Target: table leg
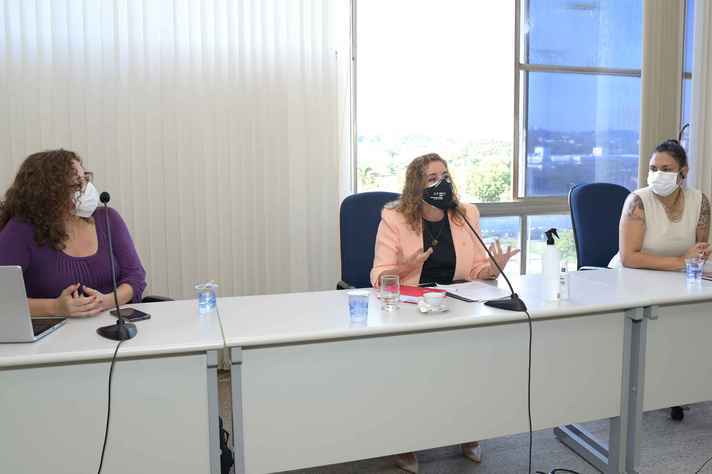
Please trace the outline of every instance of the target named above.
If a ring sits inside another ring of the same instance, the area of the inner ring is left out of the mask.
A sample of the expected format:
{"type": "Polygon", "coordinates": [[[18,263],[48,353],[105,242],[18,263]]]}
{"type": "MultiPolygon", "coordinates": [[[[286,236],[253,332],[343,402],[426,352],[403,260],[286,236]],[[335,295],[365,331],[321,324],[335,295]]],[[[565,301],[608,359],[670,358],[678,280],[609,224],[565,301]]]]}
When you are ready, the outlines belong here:
{"type": "Polygon", "coordinates": [[[644,378],[644,370],[647,333],[647,321],[655,319],[655,307],[629,309],[625,312],[624,331],[621,402],[621,415],[611,419],[609,448],[577,425],[566,425],[555,428],[554,433],[559,440],[599,471],[614,474],[635,474],[639,473],[640,455],[640,443],[644,378]]]}
{"type": "Polygon", "coordinates": [[[217,366],[217,351],[207,351],[207,380],[208,402],[209,424],[208,422],[209,436],[210,470],[211,474],[220,474],[221,470],[220,465],[219,434],[219,406],[218,389],[217,366]]]}
{"type": "Polygon", "coordinates": [[[231,366],[232,399],[233,419],[233,435],[235,454],[235,463],[234,470],[235,474],[245,474],[244,440],[243,419],[242,394],[242,377],[241,373],[242,353],[240,348],[230,348],[231,366]]]}

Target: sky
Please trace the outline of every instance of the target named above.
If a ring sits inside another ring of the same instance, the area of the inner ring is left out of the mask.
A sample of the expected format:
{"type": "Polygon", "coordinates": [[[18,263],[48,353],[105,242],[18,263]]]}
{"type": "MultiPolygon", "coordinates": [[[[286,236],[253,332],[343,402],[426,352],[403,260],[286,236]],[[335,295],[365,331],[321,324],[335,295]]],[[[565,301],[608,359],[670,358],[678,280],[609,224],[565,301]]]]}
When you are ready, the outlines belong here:
{"type": "Polygon", "coordinates": [[[513,122],[514,66],[514,1],[458,0],[359,0],[357,23],[357,87],[359,135],[387,132],[395,134],[410,133],[439,134],[480,138],[511,139],[513,122]]]}
{"type": "MultiPolygon", "coordinates": [[[[485,0],[359,0],[357,23],[358,119],[359,135],[387,134],[419,134],[478,139],[512,140],[514,124],[514,0],[489,1],[485,0]]],[[[529,63],[639,69],[641,62],[642,0],[529,0],[529,11],[521,25],[527,35],[529,63]]],[[[528,128],[565,131],[620,130],[639,130],[639,78],[599,77],[565,74],[531,73],[529,80],[528,128]]]]}

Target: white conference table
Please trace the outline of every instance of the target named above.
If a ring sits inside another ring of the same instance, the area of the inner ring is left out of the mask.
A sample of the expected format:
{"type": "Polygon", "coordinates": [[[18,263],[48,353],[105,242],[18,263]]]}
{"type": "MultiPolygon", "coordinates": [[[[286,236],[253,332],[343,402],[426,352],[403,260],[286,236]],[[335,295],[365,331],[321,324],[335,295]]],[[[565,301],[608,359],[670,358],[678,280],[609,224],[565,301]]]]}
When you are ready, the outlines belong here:
{"type": "MultiPolygon", "coordinates": [[[[219,473],[218,448],[216,350],[225,347],[217,315],[198,316],[194,300],[130,305],[152,314],[151,320],[137,322],[138,336],[121,344],[113,372],[110,428],[103,469],[106,474],[132,472],[219,473]]],[[[96,335],[96,328],[117,321],[111,316],[104,314],[93,318],[71,319],[55,332],[34,343],[16,344],[0,344],[0,473],[88,473],[97,471],[104,436],[107,407],[109,365],[117,343],[96,335]]]]}
{"type": "Polygon", "coordinates": [[[673,272],[663,272],[629,269],[622,269],[614,271],[602,271],[586,272],[586,278],[601,283],[607,283],[611,290],[613,298],[637,309],[639,319],[633,321],[637,331],[631,340],[631,371],[637,373],[635,382],[630,388],[628,413],[630,417],[627,443],[626,472],[638,473],[640,464],[640,423],[643,412],[679,405],[712,400],[712,347],[709,343],[712,325],[712,282],[702,281],[700,285],[687,285],[685,274],[673,272]]]}
{"type": "MultiPolygon", "coordinates": [[[[112,392],[112,417],[104,473],[119,473],[139,467],[142,472],[219,473],[217,426],[218,406],[215,350],[232,347],[233,401],[237,473],[264,473],[337,463],[528,431],[526,388],[528,329],[525,314],[501,311],[479,304],[448,300],[450,312],[423,316],[414,305],[402,304],[399,311],[386,314],[372,294],[367,324],[350,324],[346,291],[220,298],[220,315],[197,316],[195,300],[136,305],[152,314],[152,319],[137,323],[139,336],[122,344],[115,368],[112,392]]],[[[571,273],[571,299],[558,302],[543,301],[540,276],[522,276],[514,285],[528,306],[534,322],[532,397],[533,429],[555,427],[559,438],[603,472],[637,473],[640,460],[640,420],[643,411],[712,399],[712,347],[707,343],[712,283],[688,287],[683,274],[622,269],[571,273]],[[611,418],[610,449],[570,423],[611,418]]],[[[116,343],[96,336],[95,328],[115,321],[103,314],[96,318],[72,320],[44,340],[28,344],[0,344],[0,472],[92,472],[97,468],[104,431],[109,363],[116,343]]]]}
{"type": "Polygon", "coordinates": [[[624,269],[614,272],[587,272],[586,277],[597,282],[608,281],[615,292],[614,298],[628,301],[630,306],[650,307],[651,315],[648,319],[647,346],[645,361],[644,410],[648,411],[677,405],[712,400],[712,345],[709,340],[712,330],[712,282],[703,281],[701,285],[687,286],[684,275],[677,273],[624,269]]]}
{"type": "MultiPolygon", "coordinates": [[[[525,315],[449,299],[450,312],[436,315],[420,315],[415,305],[402,304],[398,312],[384,313],[372,293],[367,325],[350,325],[347,292],[324,292],[220,299],[219,303],[226,345],[232,349],[233,403],[238,473],[274,472],[344,462],[518,433],[528,431],[526,384],[528,331],[525,315]]],[[[699,357],[690,370],[677,370],[674,388],[669,378],[670,362],[687,364],[710,349],[677,349],[688,340],[702,343],[705,313],[712,298],[712,283],[702,282],[699,288],[687,288],[684,274],[624,270],[572,272],[570,300],[555,302],[543,301],[540,276],[523,276],[515,284],[534,321],[532,404],[534,430],[605,418],[612,418],[610,450],[599,448],[599,460],[586,458],[605,472],[636,472],[639,455],[639,421],[643,405],[637,389],[643,386],[644,368],[648,367],[645,409],[712,399],[712,377],[701,381],[695,377],[708,375],[712,359],[699,357]],[[647,321],[658,314],[660,329],[651,329],[648,353],[645,344],[647,321]],[[664,340],[670,327],[674,328],[675,340],[664,340]],[[679,329],[679,320],[692,326],[679,329]]]]}

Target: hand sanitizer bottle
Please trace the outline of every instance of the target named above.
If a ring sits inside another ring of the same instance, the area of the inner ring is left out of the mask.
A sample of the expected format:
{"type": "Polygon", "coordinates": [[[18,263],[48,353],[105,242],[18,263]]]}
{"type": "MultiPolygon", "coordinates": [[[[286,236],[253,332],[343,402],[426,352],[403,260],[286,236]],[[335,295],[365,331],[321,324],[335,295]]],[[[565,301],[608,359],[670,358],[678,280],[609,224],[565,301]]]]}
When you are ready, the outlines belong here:
{"type": "Polygon", "coordinates": [[[557,300],[559,295],[559,279],[561,258],[559,249],[555,246],[554,237],[559,238],[557,231],[554,227],[545,232],[547,239],[544,251],[543,258],[544,297],[547,300],[557,300]]]}

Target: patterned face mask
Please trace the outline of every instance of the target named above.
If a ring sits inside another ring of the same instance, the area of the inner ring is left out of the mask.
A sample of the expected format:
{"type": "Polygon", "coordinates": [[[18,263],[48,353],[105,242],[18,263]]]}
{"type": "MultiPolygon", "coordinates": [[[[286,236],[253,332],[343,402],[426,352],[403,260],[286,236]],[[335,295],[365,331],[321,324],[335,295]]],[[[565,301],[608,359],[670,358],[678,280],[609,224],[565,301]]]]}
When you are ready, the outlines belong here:
{"type": "Polygon", "coordinates": [[[449,177],[445,177],[438,182],[424,189],[423,194],[423,199],[426,203],[443,210],[451,208],[453,203],[453,189],[451,181],[449,177]]]}

